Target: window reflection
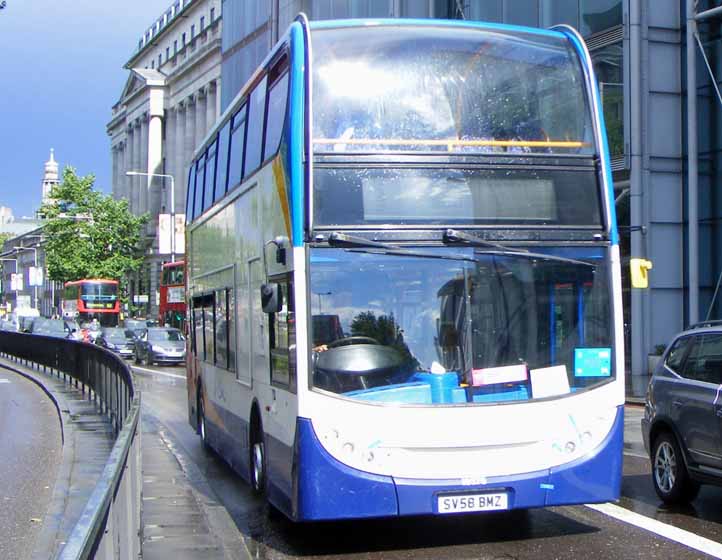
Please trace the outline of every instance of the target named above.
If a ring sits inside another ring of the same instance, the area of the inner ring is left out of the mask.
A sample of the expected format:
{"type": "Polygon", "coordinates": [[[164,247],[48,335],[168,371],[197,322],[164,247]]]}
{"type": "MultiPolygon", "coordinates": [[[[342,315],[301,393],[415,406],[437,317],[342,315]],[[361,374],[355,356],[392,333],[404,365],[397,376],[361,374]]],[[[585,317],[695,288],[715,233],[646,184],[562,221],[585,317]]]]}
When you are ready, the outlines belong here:
{"type": "Polygon", "coordinates": [[[621,42],[594,50],[591,54],[596,76],[599,84],[599,88],[604,114],[611,157],[624,156],[624,105],[623,82],[623,47],[621,42]]]}
{"type": "Polygon", "coordinates": [[[583,35],[588,35],[623,24],[622,11],[622,0],[581,0],[581,31],[583,35]]]}

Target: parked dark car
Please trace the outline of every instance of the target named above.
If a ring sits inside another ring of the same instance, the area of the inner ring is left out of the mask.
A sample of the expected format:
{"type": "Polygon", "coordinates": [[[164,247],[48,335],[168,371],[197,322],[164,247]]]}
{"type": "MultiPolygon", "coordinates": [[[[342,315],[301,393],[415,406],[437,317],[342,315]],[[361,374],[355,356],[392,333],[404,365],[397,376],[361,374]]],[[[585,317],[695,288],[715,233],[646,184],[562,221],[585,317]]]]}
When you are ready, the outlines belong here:
{"type": "Polygon", "coordinates": [[[59,338],[74,338],[74,331],[71,324],[62,319],[52,319],[40,317],[35,317],[29,324],[27,328],[27,332],[38,335],[49,336],[59,338]]]}
{"type": "Polygon", "coordinates": [[[147,329],[143,334],[135,339],[135,362],[139,364],[144,362],[148,364],[156,363],[184,363],[186,355],[186,346],[185,339],[180,330],[174,328],[162,327],[152,327],[147,329]]]}
{"type": "Polygon", "coordinates": [[[135,333],[130,329],[118,327],[106,327],[101,329],[99,334],[95,339],[95,343],[99,346],[106,348],[120,355],[125,358],[129,358],[133,357],[135,348],[135,333]]]}
{"type": "Polygon", "coordinates": [[[706,322],[695,326],[677,335],[668,346],[654,371],[648,387],[642,429],[645,446],[650,455],[654,488],[659,497],[666,503],[684,503],[696,498],[701,482],[722,485],[722,326],[719,322],[706,322]]]}
{"type": "Polygon", "coordinates": [[[124,321],[124,328],[130,329],[134,332],[136,336],[140,336],[150,327],[154,327],[158,326],[157,322],[149,319],[137,318],[126,318],[124,321]]]}

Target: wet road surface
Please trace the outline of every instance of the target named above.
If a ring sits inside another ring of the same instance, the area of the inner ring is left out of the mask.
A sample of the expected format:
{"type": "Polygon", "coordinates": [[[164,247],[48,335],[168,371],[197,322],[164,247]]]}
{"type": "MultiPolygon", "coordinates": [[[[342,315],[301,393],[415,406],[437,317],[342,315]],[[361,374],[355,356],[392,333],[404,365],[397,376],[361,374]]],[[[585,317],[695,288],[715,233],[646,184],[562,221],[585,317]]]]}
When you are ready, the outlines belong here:
{"type": "Polygon", "coordinates": [[[143,393],[143,414],[164,426],[178,453],[197,466],[243,536],[246,546],[254,558],[359,558],[378,559],[474,558],[485,559],[548,558],[589,560],[600,558],[672,558],[679,560],[722,556],[722,514],[722,488],[704,487],[693,507],[673,509],[663,507],[652,489],[649,463],[642,444],[639,422],[642,412],[641,407],[626,407],[623,497],[618,506],[611,505],[612,513],[632,511],[640,518],[663,523],[662,530],[671,533],[676,542],[654,532],[659,526],[647,530],[634,525],[639,519],[625,522],[586,506],[561,507],[467,516],[429,517],[307,524],[292,524],[253,495],[247,485],[215,454],[205,452],[187,420],[186,388],[183,368],[135,368],[137,385],[143,393]],[[714,556],[703,553],[711,547],[714,556]]]}
{"type": "Polygon", "coordinates": [[[51,500],[55,481],[62,456],[60,422],[56,408],[48,396],[36,384],[13,372],[0,368],[0,556],[3,560],[26,559],[31,557],[35,540],[42,526],[42,521],[51,500]]]}

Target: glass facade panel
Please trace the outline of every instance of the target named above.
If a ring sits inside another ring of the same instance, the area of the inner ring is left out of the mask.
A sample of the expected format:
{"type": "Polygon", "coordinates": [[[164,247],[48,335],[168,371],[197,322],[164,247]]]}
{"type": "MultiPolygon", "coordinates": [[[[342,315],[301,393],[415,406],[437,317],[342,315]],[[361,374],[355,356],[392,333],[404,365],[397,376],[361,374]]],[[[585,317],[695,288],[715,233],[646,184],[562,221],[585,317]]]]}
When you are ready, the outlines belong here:
{"type": "Polygon", "coordinates": [[[577,29],[579,28],[579,0],[542,0],[541,5],[541,26],[547,28],[559,24],[565,24],[570,25],[577,29]]]}
{"type": "Polygon", "coordinates": [[[400,16],[408,18],[428,18],[433,16],[429,12],[429,7],[428,2],[422,2],[418,0],[402,0],[400,6],[400,16]]]}
{"type": "Polygon", "coordinates": [[[379,18],[388,17],[390,14],[390,4],[389,0],[358,0],[350,2],[350,17],[359,18],[365,17],[374,18],[379,18]]]}
{"type": "Polygon", "coordinates": [[[501,23],[503,19],[502,0],[470,0],[465,3],[464,11],[466,19],[501,23]]]}
{"type": "Polygon", "coordinates": [[[269,31],[265,30],[252,41],[235,51],[229,56],[224,56],[221,69],[223,79],[221,85],[221,112],[227,108],[255,70],[261,63],[268,52],[270,37],[269,31]]]}
{"type": "Polygon", "coordinates": [[[503,8],[503,14],[504,22],[510,24],[537,27],[539,24],[539,5],[538,0],[505,0],[503,8]]]}
{"type": "Polygon", "coordinates": [[[624,104],[623,79],[624,75],[623,60],[623,44],[621,42],[593,50],[591,54],[595,72],[598,82],[603,108],[611,157],[624,156],[624,104]]]}
{"type": "Polygon", "coordinates": [[[244,170],[244,177],[246,177],[254,172],[259,166],[261,162],[261,158],[263,135],[264,114],[266,97],[266,88],[267,78],[265,75],[251,93],[249,105],[248,125],[248,129],[244,170]]]}
{"type": "Polygon", "coordinates": [[[623,23],[622,0],[581,0],[581,31],[584,36],[605,30],[614,27],[623,23]]]}

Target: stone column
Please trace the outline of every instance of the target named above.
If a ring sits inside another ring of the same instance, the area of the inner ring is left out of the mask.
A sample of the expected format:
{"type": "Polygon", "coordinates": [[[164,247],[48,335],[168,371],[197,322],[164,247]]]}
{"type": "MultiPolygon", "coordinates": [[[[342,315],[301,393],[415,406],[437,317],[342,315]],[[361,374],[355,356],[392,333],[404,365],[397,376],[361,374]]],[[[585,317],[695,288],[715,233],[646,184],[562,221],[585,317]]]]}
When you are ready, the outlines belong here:
{"type": "MultiPolygon", "coordinates": [[[[134,135],[133,160],[132,171],[142,171],[142,134],[140,122],[141,121],[137,120],[134,123],[134,135]]],[[[144,185],[147,178],[139,176],[134,176],[133,180],[132,197],[133,205],[136,214],[142,214],[143,210],[141,204],[141,196],[140,192],[143,184],[144,185]]]]}
{"type": "Polygon", "coordinates": [[[190,167],[191,161],[195,148],[195,139],[196,117],[195,115],[197,107],[193,98],[193,95],[186,100],[184,146],[184,159],[187,163],[187,166],[190,167]]]}
{"type": "Polygon", "coordinates": [[[216,121],[217,116],[216,109],[216,104],[217,90],[215,82],[210,82],[207,87],[206,100],[206,123],[205,134],[212,128],[216,121]]]}
{"type": "Polygon", "coordinates": [[[200,90],[196,95],[196,104],[195,115],[196,119],[194,144],[193,148],[193,152],[199,148],[199,146],[205,135],[205,111],[206,95],[200,90]]]}
{"type": "Polygon", "coordinates": [[[185,112],[182,102],[176,107],[175,134],[175,159],[174,172],[176,191],[175,195],[176,207],[176,212],[185,212],[185,196],[187,185],[188,163],[184,156],[185,124],[185,112]]]}
{"type": "MultiPolygon", "coordinates": [[[[126,134],[126,143],[125,150],[126,154],[125,161],[125,172],[133,170],[135,158],[134,152],[135,144],[134,130],[131,122],[128,126],[126,134]]],[[[134,215],[137,211],[134,201],[133,193],[134,191],[134,182],[135,178],[125,175],[125,196],[128,202],[130,210],[134,215]]]]}
{"type": "MultiPolygon", "coordinates": [[[[148,138],[148,115],[144,113],[140,120],[140,159],[139,166],[137,170],[143,172],[148,172],[149,143],[148,138]]],[[[139,203],[139,210],[141,214],[149,211],[149,189],[152,180],[150,177],[140,176],[139,203]]],[[[151,221],[153,220],[153,216],[151,216],[151,221]]]]}
{"type": "Polygon", "coordinates": [[[112,171],[111,188],[112,198],[117,199],[119,195],[118,188],[118,170],[119,148],[119,144],[115,144],[117,145],[112,146],[111,152],[112,158],[112,171]]]}

